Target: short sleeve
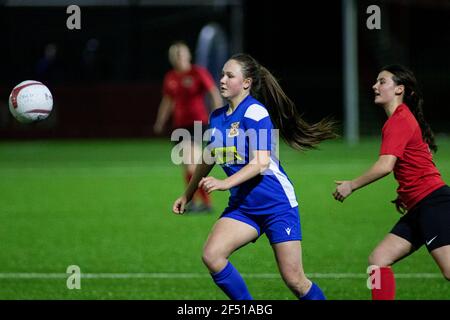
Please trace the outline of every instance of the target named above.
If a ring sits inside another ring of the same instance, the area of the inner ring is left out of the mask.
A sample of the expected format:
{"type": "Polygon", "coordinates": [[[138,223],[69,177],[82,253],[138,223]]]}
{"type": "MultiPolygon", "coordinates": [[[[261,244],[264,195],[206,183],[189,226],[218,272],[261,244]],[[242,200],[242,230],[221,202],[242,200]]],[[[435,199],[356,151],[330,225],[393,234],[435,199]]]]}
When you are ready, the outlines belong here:
{"type": "Polygon", "coordinates": [[[244,121],[246,133],[249,145],[249,150],[271,150],[271,146],[273,130],[273,125],[268,112],[266,108],[258,104],[250,105],[244,115],[244,121]]]}
{"type": "Polygon", "coordinates": [[[402,158],[406,147],[414,132],[414,128],[408,123],[407,119],[401,117],[389,118],[382,130],[382,142],[380,150],[380,155],[393,155],[398,158],[402,158]]]}

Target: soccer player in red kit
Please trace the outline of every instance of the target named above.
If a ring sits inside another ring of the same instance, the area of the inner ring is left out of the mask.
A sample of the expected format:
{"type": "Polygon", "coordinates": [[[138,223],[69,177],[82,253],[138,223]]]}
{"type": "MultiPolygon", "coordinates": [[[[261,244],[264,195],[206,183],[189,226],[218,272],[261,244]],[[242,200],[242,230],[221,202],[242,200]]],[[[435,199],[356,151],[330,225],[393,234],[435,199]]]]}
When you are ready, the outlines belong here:
{"type": "Polygon", "coordinates": [[[382,106],[388,117],[382,129],[382,142],[378,160],[366,173],[350,181],[336,181],[337,186],[333,195],[335,199],[342,202],[354,191],[367,185],[393,172],[399,185],[397,189],[398,198],[392,202],[403,215],[388,234],[377,246],[369,256],[369,265],[373,267],[371,275],[377,274],[380,281],[378,286],[372,286],[372,300],[393,300],[395,296],[395,280],[391,265],[412,253],[424,244],[439,267],[445,279],[450,280],[450,189],[442,179],[439,171],[433,162],[431,151],[437,151],[432,130],[424,118],[422,108],[423,100],[414,73],[399,64],[383,67],[374,86],[375,104],[382,106]]]}
{"type": "MultiPolygon", "coordinates": [[[[182,145],[183,156],[190,161],[183,161],[185,182],[188,184],[195,169],[195,165],[198,161],[193,157],[196,155],[201,155],[202,146],[193,139],[194,133],[194,121],[199,121],[205,126],[208,124],[209,112],[205,104],[205,95],[209,95],[214,109],[222,106],[222,99],[219,91],[211,75],[208,70],[202,67],[191,63],[191,54],[187,45],[182,42],[175,42],[169,49],[169,60],[174,68],[166,73],[163,84],[163,97],[160,104],[156,121],[154,126],[154,130],[156,134],[162,133],[164,126],[172,115],[172,129],[185,128],[190,132],[192,139],[187,141],[184,139],[180,142],[187,145],[182,145]]],[[[199,188],[195,196],[200,196],[203,205],[198,205],[193,201],[190,207],[191,211],[211,211],[211,202],[208,194],[199,188]]]]}

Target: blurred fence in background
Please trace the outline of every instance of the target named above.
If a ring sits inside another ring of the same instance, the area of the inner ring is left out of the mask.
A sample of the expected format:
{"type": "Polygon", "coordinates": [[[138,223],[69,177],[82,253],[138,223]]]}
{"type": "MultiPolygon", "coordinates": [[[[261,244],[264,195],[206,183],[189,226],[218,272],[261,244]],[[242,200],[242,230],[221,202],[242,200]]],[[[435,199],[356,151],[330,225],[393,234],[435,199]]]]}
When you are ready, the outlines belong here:
{"type": "Polygon", "coordinates": [[[0,34],[2,41],[0,83],[0,138],[79,138],[102,137],[149,137],[153,135],[152,128],[161,96],[163,75],[171,68],[167,56],[167,51],[172,42],[179,40],[185,41],[199,57],[196,62],[209,68],[217,79],[229,49],[241,50],[240,36],[227,37],[227,35],[240,32],[240,0],[227,1],[81,1],[81,25],[81,30],[68,30],[66,26],[67,15],[65,6],[47,6],[59,1],[8,1],[22,6],[10,6],[0,2],[0,34]],[[54,110],[45,122],[29,125],[18,124],[7,111],[7,100],[12,87],[26,79],[40,80],[48,86],[54,97],[54,110]],[[88,5],[102,2],[102,6],[88,5]]]}
{"type": "MultiPolygon", "coordinates": [[[[35,6],[42,1],[0,1],[0,37],[2,45],[0,52],[0,139],[21,138],[147,137],[154,135],[151,130],[161,96],[161,85],[164,74],[170,67],[167,57],[167,48],[174,40],[183,40],[201,57],[197,44],[202,27],[212,24],[219,27],[223,47],[215,52],[213,75],[218,79],[220,72],[217,61],[228,55],[242,50],[251,54],[272,71],[309,121],[314,121],[328,115],[343,122],[342,29],[341,1],[302,3],[300,10],[295,2],[251,1],[150,1],[96,1],[107,5],[97,6],[81,5],[81,30],[69,30],[65,27],[68,15],[64,6],[35,6]],[[16,122],[9,113],[7,103],[9,93],[16,84],[27,79],[44,81],[54,94],[54,111],[48,120],[34,125],[22,125],[16,122]],[[9,6],[11,3],[28,3],[28,7],[9,6]],[[219,57],[222,49],[227,54],[219,57]]],[[[357,0],[359,128],[362,135],[379,135],[386,116],[373,103],[372,87],[380,67],[392,63],[402,63],[412,68],[423,88],[425,100],[425,115],[436,133],[450,133],[450,58],[450,2],[438,0],[381,0],[375,1],[357,0]],[[374,4],[381,8],[381,30],[370,30],[366,27],[367,7],[374,4]]]]}

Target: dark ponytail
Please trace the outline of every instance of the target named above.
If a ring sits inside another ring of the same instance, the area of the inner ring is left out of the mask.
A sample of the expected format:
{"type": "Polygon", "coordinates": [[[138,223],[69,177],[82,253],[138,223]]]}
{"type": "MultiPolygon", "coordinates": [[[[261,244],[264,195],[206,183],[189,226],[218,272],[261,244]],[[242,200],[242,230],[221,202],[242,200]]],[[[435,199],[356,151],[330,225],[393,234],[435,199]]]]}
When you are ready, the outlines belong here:
{"type": "Polygon", "coordinates": [[[327,118],[311,125],[306,122],[301,116],[294,103],[285,93],[273,75],[264,67],[248,54],[237,54],[229,58],[236,61],[241,65],[243,77],[252,79],[251,94],[256,98],[262,100],[266,107],[276,128],[279,129],[281,137],[294,149],[301,150],[313,149],[322,141],[328,139],[336,138],[337,136],[334,132],[334,122],[327,118]]]}
{"type": "Polygon", "coordinates": [[[429,146],[430,150],[436,153],[438,148],[435,142],[434,134],[429,124],[425,120],[423,112],[423,96],[415,76],[412,71],[401,65],[390,65],[381,69],[381,71],[387,71],[393,74],[393,81],[398,85],[404,85],[405,87],[403,102],[408,106],[418,122],[422,132],[422,136],[424,140],[429,146]]]}

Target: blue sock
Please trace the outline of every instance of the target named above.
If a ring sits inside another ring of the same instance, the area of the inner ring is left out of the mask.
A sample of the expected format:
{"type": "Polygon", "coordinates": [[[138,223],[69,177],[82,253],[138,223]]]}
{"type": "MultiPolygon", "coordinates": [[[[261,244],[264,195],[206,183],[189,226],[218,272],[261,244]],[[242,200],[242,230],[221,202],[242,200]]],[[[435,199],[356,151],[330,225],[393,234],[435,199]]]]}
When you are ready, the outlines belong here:
{"type": "Polygon", "coordinates": [[[326,298],[323,293],[321,289],[314,283],[312,283],[312,285],[310,289],[307,293],[307,294],[302,297],[300,297],[300,300],[326,300],[326,298]]]}
{"type": "Polygon", "coordinates": [[[211,274],[214,281],[224,292],[231,300],[253,300],[243,279],[239,273],[229,261],[224,269],[219,272],[211,274]]]}

